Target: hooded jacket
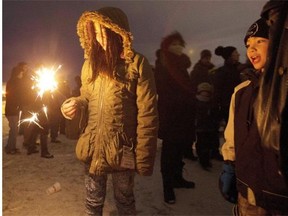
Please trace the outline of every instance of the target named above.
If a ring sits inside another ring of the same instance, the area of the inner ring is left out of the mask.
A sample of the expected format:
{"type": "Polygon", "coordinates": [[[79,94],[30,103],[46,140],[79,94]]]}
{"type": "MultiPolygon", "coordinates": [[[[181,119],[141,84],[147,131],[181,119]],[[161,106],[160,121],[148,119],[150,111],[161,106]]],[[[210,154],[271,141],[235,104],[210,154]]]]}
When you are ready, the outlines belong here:
{"type": "Polygon", "coordinates": [[[108,173],[127,169],[127,162],[129,169],[135,169],[140,175],[151,175],[153,171],[153,167],[156,153],[158,124],[158,117],[156,95],[156,89],[152,69],[145,57],[133,51],[131,46],[132,42],[132,36],[129,30],[128,20],[125,14],[119,8],[106,7],[94,12],[84,12],[78,21],[77,32],[80,38],[80,43],[84,50],[84,57],[85,61],[82,68],[81,77],[82,82],[81,95],[75,98],[80,107],[87,107],[88,118],[87,125],[83,133],[78,140],[76,148],[76,154],[79,159],[90,165],[89,173],[95,175],[100,175],[108,173]],[[123,41],[123,50],[125,63],[117,65],[112,78],[99,74],[93,82],[90,82],[92,71],[88,56],[91,48],[88,42],[86,24],[91,21],[97,23],[113,31],[121,36],[123,41]],[[129,157],[124,160],[128,153],[129,157]]]}

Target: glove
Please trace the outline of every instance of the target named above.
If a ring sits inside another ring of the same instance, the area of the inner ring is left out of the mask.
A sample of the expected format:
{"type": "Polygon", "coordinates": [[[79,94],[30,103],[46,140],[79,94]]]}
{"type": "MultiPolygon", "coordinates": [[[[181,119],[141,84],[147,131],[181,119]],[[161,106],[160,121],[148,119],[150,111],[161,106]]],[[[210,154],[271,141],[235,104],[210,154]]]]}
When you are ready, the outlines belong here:
{"type": "Polygon", "coordinates": [[[219,178],[219,188],[221,193],[225,200],[226,200],[232,203],[237,203],[237,199],[238,193],[236,186],[236,181],[235,168],[233,164],[231,162],[225,161],[223,165],[223,170],[219,178]]]}

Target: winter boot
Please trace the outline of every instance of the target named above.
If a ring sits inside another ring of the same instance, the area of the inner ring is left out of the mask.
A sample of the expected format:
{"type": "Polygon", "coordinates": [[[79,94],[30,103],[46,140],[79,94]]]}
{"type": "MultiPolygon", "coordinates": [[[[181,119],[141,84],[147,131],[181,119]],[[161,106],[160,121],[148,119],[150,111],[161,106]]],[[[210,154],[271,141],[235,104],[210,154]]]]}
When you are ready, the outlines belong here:
{"type": "Polygon", "coordinates": [[[175,174],[173,187],[176,188],[195,188],[195,183],[191,181],[188,181],[183,178],[183,168],[185,163],[183,162],[182,161],[178,168],[175,174]]]}
{"type": "Polygon", "coordinates": [[[164,201],[168,204],[174,204],[176,200],[175,195],[173,188],[169,187],[164,187],[164,201]]]}

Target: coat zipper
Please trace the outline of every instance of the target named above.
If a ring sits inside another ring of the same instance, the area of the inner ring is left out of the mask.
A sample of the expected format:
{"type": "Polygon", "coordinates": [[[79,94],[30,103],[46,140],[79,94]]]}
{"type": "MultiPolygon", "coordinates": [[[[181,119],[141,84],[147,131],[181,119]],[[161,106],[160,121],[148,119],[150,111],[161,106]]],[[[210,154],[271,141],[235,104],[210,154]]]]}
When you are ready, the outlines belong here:
{"type": "MultiPolygon", "coordinates": [[[[99,155],[101,149],[99,145],[100,134],[102,129],[101,125],[102,121],[102,114],[103,104],[103,100],[104,90],[103,86],[105,86],[106,81],[106,77],[102,78],[101,77],[100,84],[99,94],[98,111],[98,125],[98,135],[96,141],[95,140],[96,144],[95,144],[97,147],[97,154],[99,155]]],[[[97,167],[98,161],[97,159],[95,162],[95,168],[97,167]]]]}

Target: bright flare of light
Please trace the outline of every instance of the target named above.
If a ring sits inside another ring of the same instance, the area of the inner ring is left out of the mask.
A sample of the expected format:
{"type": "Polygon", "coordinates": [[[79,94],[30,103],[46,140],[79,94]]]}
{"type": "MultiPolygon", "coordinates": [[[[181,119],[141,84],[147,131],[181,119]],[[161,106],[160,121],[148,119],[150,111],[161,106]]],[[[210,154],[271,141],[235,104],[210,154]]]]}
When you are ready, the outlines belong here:
{"type": "Polygon", "coordinates": [[[48,117],[47,113],[48,109],[47,106],[43,106],[43,111],[47,119],[48,119],[48,117]]]}
{"type": "Polygon", "coordinates": [[[29,122],[29,124],[33,123],[37,125],[39,127],[43,129],[43,127],[39,124],[38,113],[30,112],[31,115],[33,115],[29,118],[24,119],[19,122],[18,126],[21,126],[19,125],[25,122],[29,122]]]}
{"type": "Polygon", "coordinates": [[[50,92],[50,93],[57,89],[57,86],[58,84],[55,78],[55,75],[57,71],[61,68],[61,66],[60,64],[56,70],[55,71],[53,67],[49,69],[49,68],[42,67],[36,71],[36,75],[31,78],[35,81],[35,85],[32,87],[35,88],[38,90],[38,96],[42,98],[44,93],[46,92],[50,92]]]}

